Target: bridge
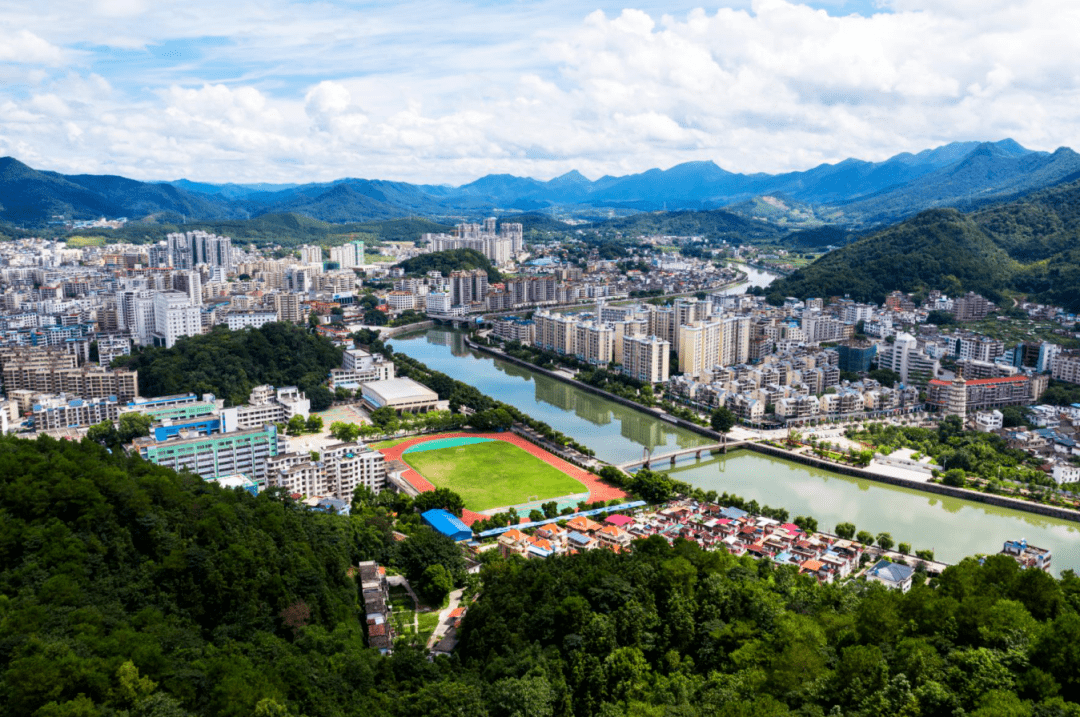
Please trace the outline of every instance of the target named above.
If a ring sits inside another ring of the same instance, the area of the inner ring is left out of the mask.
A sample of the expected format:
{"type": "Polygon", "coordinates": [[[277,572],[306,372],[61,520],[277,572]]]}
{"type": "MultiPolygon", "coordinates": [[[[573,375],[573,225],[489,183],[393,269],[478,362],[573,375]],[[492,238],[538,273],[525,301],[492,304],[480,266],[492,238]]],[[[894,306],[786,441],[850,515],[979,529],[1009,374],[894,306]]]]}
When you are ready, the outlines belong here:
{"type": "Polygon", "coordinates": [[[620,464],[615,467],[627,472],[632,468],[638,466],[650,469],[655,462],[669,461],[669,465],[673,467],[679,457],[693,455],[699,460],[703,454],[707,455],[717,452],[726,453],[729,449],[741,447],[746,441],[737,440],[674,451],[657,455],[653,455],[647,452],[642,458],[620,464]]]}

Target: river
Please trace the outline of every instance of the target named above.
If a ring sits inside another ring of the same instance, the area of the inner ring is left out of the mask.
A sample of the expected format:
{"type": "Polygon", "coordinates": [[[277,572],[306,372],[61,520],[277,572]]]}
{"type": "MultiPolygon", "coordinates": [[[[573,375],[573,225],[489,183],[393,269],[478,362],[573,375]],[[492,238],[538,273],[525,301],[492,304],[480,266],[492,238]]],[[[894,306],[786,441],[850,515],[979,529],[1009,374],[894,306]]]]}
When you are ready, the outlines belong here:
{"type": "MultiPolygon", "coordinates": [[[[787,509],[792,517],[802,514],[817,518],[820,529],[831,531],[838,522],[852,522],[861,530],[890,533],[897,542],[908,542],[916,549],[933,548],[936,558],[953,563],[971,554],[999,552],[1004,541],[1025,538],[1033,545],[1052,549],[1054,572],[1080,568],[1080,524],[856,479],[747,451],[737,451],[727,456],[681,460],[671,475],[703,489],[736,494],[759,503],[787,509]]],[[[392,347],[519,409],[593,449],[600,459],[617,464],[641,457],[645,448],[660,452],[709,444],[710,440],[645,413],[628,408],[537,373],[466,348],[463,334],[439,328],[390,340],[392,347]]],[[[750,267],[750,284],[766,285],[772,276],[750,267]]],[[[728,290],[744,291],[746,284],[728,290]]]]}
{"type": "Polygon", "coordinates": [[[397,337],[389,342],[394,349],[421,361],[430,367],[470,384],[486,394],[514,406],[529,415],[548,424],[594,450],[599,458],[608,462],[621,463],[641,457],[646,447],[658,453],[712,443],[710,439],[625,406],[580,390],[567,384],[465,347],[463,334],[441,329],[433,329],[423,333],[397,337]]]}

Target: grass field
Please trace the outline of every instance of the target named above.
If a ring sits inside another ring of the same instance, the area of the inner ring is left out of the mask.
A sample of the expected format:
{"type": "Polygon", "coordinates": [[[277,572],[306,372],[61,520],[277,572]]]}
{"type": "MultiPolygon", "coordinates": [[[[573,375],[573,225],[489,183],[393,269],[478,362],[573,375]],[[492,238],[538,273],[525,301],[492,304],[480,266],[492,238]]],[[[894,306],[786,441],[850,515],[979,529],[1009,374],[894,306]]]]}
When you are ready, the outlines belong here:
{"type": "Polygon", "coordinates": [[[401,458],[436,487],[448,488],[462,497],[467,508],[478,511],[524,503],[534,499],[542,500],[586,492],[586,487],[580,482],[515,446],[500,440],[463,446],[406,453],[401,458]]]}

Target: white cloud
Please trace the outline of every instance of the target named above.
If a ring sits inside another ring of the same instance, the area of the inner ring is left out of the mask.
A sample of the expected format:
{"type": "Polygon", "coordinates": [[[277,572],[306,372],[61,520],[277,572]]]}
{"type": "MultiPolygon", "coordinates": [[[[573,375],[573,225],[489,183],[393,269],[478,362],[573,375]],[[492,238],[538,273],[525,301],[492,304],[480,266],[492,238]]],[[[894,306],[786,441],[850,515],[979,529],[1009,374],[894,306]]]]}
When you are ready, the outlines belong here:
{"type": "Polygon", "coordinates": [[[852,156],[874,159],[956,140],[1013,138],[1037,149],[1080,143],[1075,119],[1080,109],[1080,60],[1071,50],[1080,22],[1080,3],[1059,0],[890,0],[888,13],[841,16],[785,0],[756,0],[748,7],[671,14],[633,9],[568,18],[557,1],[483,8],[421,1],[383,8],[273,2],[237,6],[196,0],[184,7],[127,0],[99,3],[82,30],[62,20],[65,2],[50,3],[49,13],[0,16],[0,42],[0,67],[9,89],[0,88],[0,148],[51,169],[125,172],[140,178],[188,177],[212,181],[308,181],[358,175],[429,182],[466,181],[493,171],[551,177],[574,168],[596,177],[709,158],[732,171],[785,171],[852,156]],[[118,65],[101,52],[73,44],[102,36],[112,47],[145,48],[118,65]],[[44,75],[24,72],[25,64],[57,67],[44,75]],[[201,39],[209,26],[226,42],[201,39]]]}
{"type": "Polygon", "coordinates": [[[32,32],[24,29],[13,32],[6,32],[0,26],[0,62],[9,62],[52,65],[59,65],[64,59],[64,53],[60,48],[48,42],[32,32]]]}

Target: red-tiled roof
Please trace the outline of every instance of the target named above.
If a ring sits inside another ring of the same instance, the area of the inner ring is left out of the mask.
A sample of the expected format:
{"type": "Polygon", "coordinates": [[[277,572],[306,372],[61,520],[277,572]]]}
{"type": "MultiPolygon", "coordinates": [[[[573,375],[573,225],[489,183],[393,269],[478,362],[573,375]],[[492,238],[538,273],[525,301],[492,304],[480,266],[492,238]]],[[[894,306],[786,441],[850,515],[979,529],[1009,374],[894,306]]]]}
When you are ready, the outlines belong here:
{"type": "MultiPolygon", "coordinates": [[[[1005,377],[974,379],[966,380],[966,385],[971,386],[1011,383],[1024,382],[1029,380],[1026,376],[1007,376],[1005,377]]],[[[946,381],[939,379],[931,379],[930,385],[947,386],[951,385],[951,381],[946,381]]]]}

